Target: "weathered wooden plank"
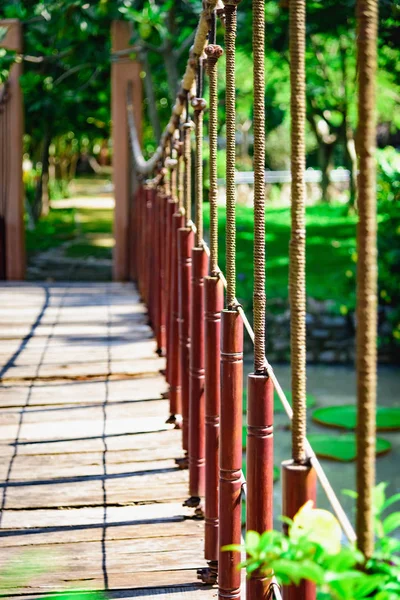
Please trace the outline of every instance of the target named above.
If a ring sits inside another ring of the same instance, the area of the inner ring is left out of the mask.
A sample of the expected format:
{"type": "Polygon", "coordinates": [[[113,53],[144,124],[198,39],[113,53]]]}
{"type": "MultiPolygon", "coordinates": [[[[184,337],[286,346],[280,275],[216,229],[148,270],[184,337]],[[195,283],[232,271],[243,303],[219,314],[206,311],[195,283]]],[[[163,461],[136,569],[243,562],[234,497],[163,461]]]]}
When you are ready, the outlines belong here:
{"type": "Polygon", "coordinates": [[[155,343],[147,323],[145,311],[132,287],[109,284],[57,285],[42,286],[22,285],[0,287],[0,298],[7,310],[0,318],[0,359],[5,379],[0,387],[0,502],[3,497],[4,509],[0,525],[0,572],[6,564],[29,576],[25,581],[12,582],[3,594],[10,599],[15,594],[28,594],[31,600],[45,592],[74,588],[87,589],[129,589],[153,586],[163,587],[192,585],[195,594],[206,589],[196,586],[196,568],[203,566],[203,524],[188,518],[191,512],[181,505],[187,494],[187,473],[176,469],[174,458],[181,455],[181,433],[164,424],[170,406],[160,397],[166,390],[165,380],[159,373],[166,363],[155,354],[155,343]],[[39,575],[30,572],[30,564],[35,566],[35,556],[46,569],[39,575]]]}

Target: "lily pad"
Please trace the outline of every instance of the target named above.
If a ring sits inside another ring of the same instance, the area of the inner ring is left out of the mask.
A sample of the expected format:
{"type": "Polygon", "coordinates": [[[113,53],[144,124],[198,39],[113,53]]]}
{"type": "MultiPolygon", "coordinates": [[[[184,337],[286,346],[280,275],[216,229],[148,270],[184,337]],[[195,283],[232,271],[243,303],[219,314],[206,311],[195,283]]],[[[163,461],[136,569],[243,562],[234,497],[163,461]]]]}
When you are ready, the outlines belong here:
{"type": "MultiPolygon", "coordinates": [[[[275,390],[274,395],[274,412],[277,414],[285,412],[281,402],[275,390]]],[[[306,394],[306,403],[307,409],[314,408],[317,403],[316,398],[310,394],[306,394]]],[[[247,390],[245,387],[243,397],[243,413],[247,413],[247,390]]],[[[292,393],[288,390],[284,390],[285,395],[291,406],[292,404],[292,393]]]]}
{"type": "MultiPolygon", "coordinates": [[[[308,439],[315,453],[319,457],[341,462],[351,462],[355,460],[357,455],[356,438],[355,434],[345,434],[338,436],[333,436],[325,434],[309,434],[308,439]]],[[[376,455],[382,455],[388,453],[391,449],[391,443],[387,440],[380,438],[376,438],[376,455]]]]}
{"type": "MultiPolygon", "coordinates": [[[[356,429],[357,415],[357,407],[354,405],[341,405],[337,406],[333,406],[316,409],[313,413],[312,417],[314,421],[324,426],[352,430],[356,429]]],[[[388,407],[378,406],[376,414],[376,420],[377,430],[384,431],[400,430],[400,407],[388,407]]]]}

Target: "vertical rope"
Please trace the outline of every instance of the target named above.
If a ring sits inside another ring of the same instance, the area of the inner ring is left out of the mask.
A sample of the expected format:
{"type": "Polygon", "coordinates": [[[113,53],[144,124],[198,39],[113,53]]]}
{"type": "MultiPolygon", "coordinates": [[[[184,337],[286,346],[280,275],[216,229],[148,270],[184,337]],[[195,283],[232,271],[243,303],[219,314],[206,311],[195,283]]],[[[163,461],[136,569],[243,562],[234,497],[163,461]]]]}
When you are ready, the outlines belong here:
{"type": "Polygon", "coordinates": [[[185,219],[186,225],[191,219],[191,137],[192,123],[189,117],[188,102],[189,92],[187,95],[187,101],[186,120],[182,127],[183,127],[183,157],[184,167],[183,190],[183,200],[185,215],[185,219]]]}
{"type": "Polygon", "coordinates": [[[291,348],[293,416],[292,431],[292,455],[295,463],[303,463],[306,459],[305,445],[306,425],[306,321],[305,256],[305,186],[304,182],[305,160],[305,122],[306,112],[305,89],[305,39],[306,7],[305,0],[290,0],[289,5],[290,46],[291,128],[291,226],[289,288],[291,319],[291,348]]]}
{"type": "Polygon", "coordinates": [[[235,177],[236,139],[235,72],[235,47],[237,24],[237,6],[241,0],[224,0],[226,21],[225,26],[226,75],[226,97],[225,101],[226,109],[226,267],[227,289],[226,299],[228,308],[235,307],[236,289],[236,200],[235,177]]]}
{"type": "Polygon", "coordinates": [[[203,147],[203,117],[206,106],[206,101],[202,98],[194,98],[192,101],[192,106],[195,112],[195,146],[196,150],[195,155],[195,223],[196,227],[195,238],[195,246],[200,247],[203,243],[203,159],[202,155],[203,147]]]}
{"type": "Polygon", "coordinates": [[[378,5],[377,0],[357,0],[358,36],[357,40],[359,85],[358,90],[358,108],[357,147],[359,162],[358,189],[358,204],[359,216],[357,234],[358,263],[357,268],[357,334],[356,338],[357,354],[357,390],[358,408],[357,431],[357,489],[358,493],[356,530],[359,549],[369,558],[373,552],[374,544],[372,492],[375,481],[376,405],[377,284],[377,265],[375,167],[376,122],[375,107],[375,83],[377,63],[377,37],[378,5]]]}
{"type": "Polygon", "coordinates": [[[183,130],[181,125],[179,131],[179,138],[176,143],[177,157],[177,189],[178,205],[178,209],[180,212],[183,211],[183,204],[184,200],[183,195],[184,183],[183,154],[183,130]]]}
{"type": "Polygon", "coordinates": [[[254,346],[254,364],[255,372],[265,371],[265,308],[266,304],[265,287],[265,105],[264,101],[265,79],[264,71],[265,67],[264,47],[265,43],[265,33],[264,0],[253,0],[253,69],[254,91],[254,218],[254,290],[253,294],[254,328],[255,339],[254,346]]]}
{"type": "MultiPolygon", "coordinates": [[[[218,71],[217,62],[224,52],[221,47],[214,44],[210,44],[204,49],[207,56],[207,67],[209,79],[209,172],[210,180],[209,184],[210,224],[210,274],[215,276],[218,272],[218,196],[217,173],[217,138],[218,116],[218,71]]],[[[212,41],[215,40],[210,36],[212,41]]]]}

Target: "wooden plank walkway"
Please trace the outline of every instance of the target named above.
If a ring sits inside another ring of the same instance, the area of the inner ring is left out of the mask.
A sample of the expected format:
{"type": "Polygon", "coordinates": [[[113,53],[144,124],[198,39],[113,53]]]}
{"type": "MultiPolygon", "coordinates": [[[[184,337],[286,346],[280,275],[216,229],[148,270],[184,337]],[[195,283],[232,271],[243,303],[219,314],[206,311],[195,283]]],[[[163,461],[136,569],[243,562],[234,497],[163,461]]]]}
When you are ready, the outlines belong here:
{"type": "Polygon", "coordinates": [[[67,590],[106,590],[106,598],[129,598],[152,597],[209,599],[217,597],[217,591],[197,584],[196,569],[203,566],[203,523],[193,520],[181,503],[187,496],[187,472],[176,470],[174,458],[181,455],[180,432],[165,426],[169,403],[161,397],[167,386],[160,372],[165,362],[155,354],[155,343],[148,325],[145,310],[132,284],[3,284],[0,289],[0,481],[0,595],[9,598],[41,598],[46,593],[67,590]]]}

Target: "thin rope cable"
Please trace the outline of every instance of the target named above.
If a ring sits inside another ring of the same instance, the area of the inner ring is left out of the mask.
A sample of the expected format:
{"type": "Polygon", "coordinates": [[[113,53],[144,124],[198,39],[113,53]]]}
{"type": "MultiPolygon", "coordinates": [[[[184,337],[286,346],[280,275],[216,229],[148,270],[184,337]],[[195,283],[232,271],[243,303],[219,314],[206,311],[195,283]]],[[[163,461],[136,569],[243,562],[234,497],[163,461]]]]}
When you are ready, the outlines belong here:
{"type": "Polygon", "coordinates": [[[202,98],[196,98],[191,102],[195,112],[195,145],[196,149],[195,154],[195,221],[196,228],[195,241],[195,246],[198,247],[202,246],[203,236],[203,155],[203,117],[206,106],[206,101],[202,98]]]}
{"type": "MultiPolygon", "coordinates": [[[[209,132],[209,181],[210,229],[210,271],[211,275],[215,275],[219,272],[218,265],[218,194],[217,171],[218,125],[218,59],[222,56],[223,52],[222,48],[213,43],[204,48],[207,56],[207,67],[209,79],[209,124],[208,128],[209,132]]],[[[215,43],[215,38],[211,40],[215,43]]]]}
{"type": "Polygon", "coordinates": [[[183,132],[181,126],[180,131],[180,135],[179,140],[177,143],[177,147],[178,161],[177,168],[178,204],[178,208],[180,212],[183,212],[183,206],[184,198],[183,194],[184,186],[184,179],[183,156],[183,132]]]}
{"type": "Polygon", "coordinates": [[[184,167],[183,190],[183,200],[185,215],[185,221],[187,225],[191,220],[191,138],[192,122],[185,122],[183,125],[183,159],[184,167]]]}
{"type": "Polygon", "coordinates": [[[265,41],[265,0],[253,0],[253,69],[254,91],[254,157],[253,161],[254,165],[254,280],[253,303],[255,341],[254,348],[254,364],[255,372],[265,371],[265,312],[266,306],[265,283],[265,105],[264,101],[265,87],[265,55],[264,51],[265,41]]]}
{"type": "Polygon", "coordinates": [[[237,5],[240,0],[224,0],[225,8],[225,41],[226,63],[226,94],[225,98],[226,114],[226,267],[227,289],[226,300],[228,309],[235,308],[236,288],[236,196],[235,173],[236,145],[236,109],[235,102],[236,98],[235,57],[235,47],[237,24],[237,5]]]}
{"type": "Polygon", "coordinates": [[[375,86],[377,62],[377,35],[378,7],[377,0],[357,0],[358,34],[357,38],[359,83],[358,88],[358,109],[357,146],[359,162],[358,189],[358,205],[359,217],[357,231],[357,249],[358,253],[357,274],[357,331],[356,336],[357,404],[358,408],[357,427],[357,489],[358,493],[356,526],[359,548],[367,558],[371,557],[374,547],[373,489],[375,482],[376,411],[377,327],[377,263],[375,166],[376,125],[375,102],[375,86]]]}
{"type": "Polygon", "coordinates": [[[185,99],[186,95],[191,88],[195,77],[195,72],[193,65],[202,54],[206,45],[209,28],[210,18],[213,11],[220,6],[220,0],[204,0],[203,5],[203,9],[200,15],[193,44],[191,48],[185,71],[168,124],[163,132],[156,151],[147,162],[144,158],[141,149],[135,123],[133,111],[133,97],[131,88],[128,85],[127,96],[127,107],[130,136],[130,140],[132,148],[132,158],[136,170],[143,175],[148,175],[154,172],[160,159],[162,158],[165,145],[169,136],[174,132],[178,125],[178,120],[184,109],[185,99]]]}
{"type": "Polygon", "coordinates": [[[306,115],[305,90],[305,29],[306,9],[305,0],[290,0],[289,6],[290,48],[290,71],[291,93],[290,109],[291,113],[291,224],[289,288],[291,323],[291,352],[293,415],[292,436],[292,458],[298,464],[304,463],[306,459],[305,445],[306,427],[306,301],[305,274],[305,186],[304,182],[305,160],[305,119],[306,115]]]}

